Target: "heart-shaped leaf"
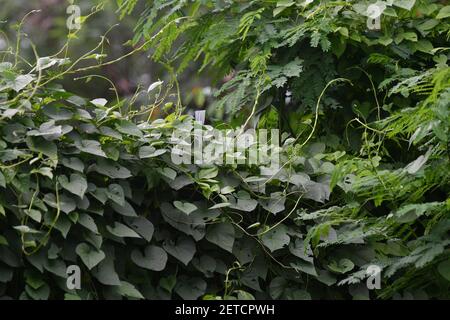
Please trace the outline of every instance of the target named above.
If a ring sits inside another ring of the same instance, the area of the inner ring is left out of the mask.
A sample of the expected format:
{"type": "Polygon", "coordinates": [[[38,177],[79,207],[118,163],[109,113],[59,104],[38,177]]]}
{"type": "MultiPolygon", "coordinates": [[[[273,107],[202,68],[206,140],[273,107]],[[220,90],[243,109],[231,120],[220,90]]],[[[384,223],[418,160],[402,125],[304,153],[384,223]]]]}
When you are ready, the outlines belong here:
{"type": "Polygon", "coordinates": [[[135,286],[128,282],[122,281],[121,280],[121,284],[118,288],[118,293],[123,296],[130,298],[139,299],[144,299],[144,298],[141,293],[137,290],[135,286]]]}
{"type": "Polygon", "coordinates": [[[354,267],[354,263],[350,260],[346,258],[344,258],[338,261],[333,260],[328,266],[328,268],[332,271],[336,273],[345,273],[351,271],[354,267]]]}
{"type": "Polygon", "coordinates": [[[125,204],[125,197],[123,188],[118,184],[112,184],[108,186],[107,197],[116,203],[121,206],[124,206],[125,204]]]}
{"type": "Polygon", "coordinates": [[[286,226],[282,224],[275,228],[265,233],[261,236],[261,239],[264,245],[269,248],[270,251],[272,252],[276,250],[280,249],[289,244],[290,240],[290,238],[287,231],[288,231],[286,226]]]}
{"type": "Polygon", "coordinates": [[[78,223],[80,224],[89,230],[96,234],[98,234],[98,229],[96,224],[93,218],[87,214],[80,214],[79,218],[78,219],[78,223]]]}
{"type": "Polygon", "coordinates": [[[84,140],[78,143],[75,143],[75,145],[80,151],[91,154],[106,158],[106,155],[102,149],[101,146],[100,142],[93,140],[84,140]]]}
{"type": "Polygon", "coordinates": [[[196,277],[191,278],[184,276],[179,279],[179,280],[175,288],[175,292],[184,300],[195,300],[204,294],[206,290],[207,284],[203,279],[196,277]]]}
{"type": "Polygon", "coordinates": [[[137,217],[137,216],[136,212],[132,206],[129,202],[125,201],[123,206],[120,205],[116,203],[112,203],[111,206],[114,210],[120,214],[130,217],[137,217]]]}
{"type": "Polygon", "coordinates": [[[153,236],[154,231],[154,227],[152,223],[147,219],[144,217],[138,217],[134,218],[132,217],[128,218],[128,216],[125,220],[125,221],[128,225],[129,226],[146,240],[150,242],[153,236]]]}
{"type": "Polygon", "coordinates": [[[112,258],[107,258],[100,262],[100,263],[93,271],[93,275],[96,277],[99,282],[105,285],[112,286],[118,286],[121,284],[120,279],[114,267],[114,262],[112,258]]]}
{"type": "Polygon", "coordinates": [[[63,158],[62,157],[61,162],[64,166],[80,172],[82,173],[84,170],[84,166],[83,162],[80,159],[73,157],[69,158],[63,158]]]}
{"type": "Polygon", "coordinates": [[[235,231],[233,225],[229,223],[220,223],[209,226],[206,233],[206,238],[209,242],[213,243],[227,251],[232,252],[234,242],[235,238],[235,231]]]}
{"type": "Polygon", "coordinates": [[[11,86],[13,90],[14,90],[17,92],[21,91],[23,89],[34,80],[34,77],[30,75],[20,75],[16,77],[11,86]]]}
{"type": "Polygon", "coordinates": [[[174,203],[173,203],[176,208],[188,215],[194,211],[198,209],[197,208],[194,204],[188,202],[174,201],[174,203]]]}
{"type": "Polygon", "coordinates": [[[145,248],[144,255],[137,249],[132,251],[131,257],[132,261],[137,265],[143,268],[155,271],[161,271],[165,268],[168,258],[167,253],[161,248],[156,246],[150,245],[145,248]]]}
{"type": "Polygon", "coordinates": [[[165,153],[166,153],[167,150],[163,149],[157,149],[152,146],[144,146],[139,149],[139,158],[142,159],[151,158],[159,156],[165,153]]]}
{"type": "Polygon", "coordinates": [[[118,222],[114,222],[114,227],[107,226],[106,229],[112,234],[118,237],[125,238],[125,237],[134,238],[142,238],[135,231],[123,224],[118,222]]]}
{"type": "Polygon", "coordinates": [[[171,255],[182,262],[183,264],[187,265],[192,259],[196,251],[196,247],[194,241],[190,238],[184,236],[180,236],[176,241],[170,240],[164,242],[163,246],[164,250],[171,255]]]}
{"type": "Polygon", "coordinates": [[[87,183],[86,179],[81,175],[76,173],[77,174],[71,174],[70,176],[70,180],[65,176],[61,176],[57,179],[63,188],[72,193],[79,196],[81,198],[83,198],[88,186],[87,183]]]}
{"type": "Polygon", "coordinates": [[[97,163],[94,168],[97,172],[104,175],[114,179],[124,179],[128,178],[132,176],[131,172],[126,168],[114,161],[109,159],[99,159],[97,163]]]}
{"type": "Polygon", "coordinates": [[[217,167],[214,167],[210,168],[206,168],[199,171],[198,176],[199,179],[210,179],[215,178],[218,174],[218,169],[217,167]]]}
{"type": "Polygon", "coordinates": [[[96,266],[97,265],[105,258],[105,254],[103,251],[95,249],[86,243],[80,243],[76,248],[76,252],[83,262],[87,267],[89,270],[96,266]]]}

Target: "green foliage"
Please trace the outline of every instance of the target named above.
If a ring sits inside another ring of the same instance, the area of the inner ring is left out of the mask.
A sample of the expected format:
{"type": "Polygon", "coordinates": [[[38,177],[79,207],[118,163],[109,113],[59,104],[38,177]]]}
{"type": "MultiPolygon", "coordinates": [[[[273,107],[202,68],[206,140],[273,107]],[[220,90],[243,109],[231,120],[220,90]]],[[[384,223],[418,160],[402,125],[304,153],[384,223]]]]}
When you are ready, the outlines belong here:
{"type": "Polygon", "coordinates": [[[170,22],[177,21],[177,28],[165,28],[162,35],[150,41],[156,49],[154,55],[159,60],[164,53],[166,60],[181,73],[194,58],[202,61],[202,70],[209,65],[212,72],[221,77],[235,71],[236,76],[216,93],[218,101],[210,107],[210,114],[220,119],[225,114],[233,118],[240,109],[251,106],[254,99],[259,98],[260,109],[265,107],[268,100],[289,118],[299,110],[314,111],[319,96],[328,82],[337,77],[350,78],[355,86],[352,95],[345,95],[334,88],[328,98],[322,101],[321,107],[334,109],[354,104],[358,96],[367,100],[367,75],[362,72],[355,72],[357,68],[361,68],[378,78],[383,76],[367,63],[367,58],[374,54],[390,59],[387,69],[421,65],[430,65],[434,54],[448,43],[449,23],[446,17],[447,9],[438,1],[406,1],[400,2],[378,1],[379,5],[387,7],[381,17],[381,30],[367,30],[367,12],[372,1],[275,1],[212,1],[156,1],[152,4],[146,4],[148,10],[144,12],[136,29],[135,43],[142,38],[151,39],[152,35],[170,22]],[[293,94],[289,105],[285,107],[285,96],[290,90],[293,94]],[[261,96],[254,95],[259,88],[261,96]]]}
{"type": "MultiPolygon", "coordinates": [[[[45,58],[26,69],[20,63],[0,63],[0,235],[0,297],[31,299],[288,299],[449,298],[450,216],[450,110],[450,69],[448,65],[448,10],[439,1],[403,1],[387,8],[382,18],[382,31],[366,31],[366,2],[306,1],[154,1],[144,10],[136,30],[135,44],[144,36],[144,48],[154,47],[153,58],[165,64],[174,73],[183,71],[195,57],[221,76],[234,71],[233,77],[217,92],[216,108],[223,106],[237,124],[247,126],[254,115],[259,115],[258,128],[282,128],[281,169],[268,176],[261,167],[246,165],[175,165],[171,159],[174,129],[190,127],[192,118],[177,110],[163,119],[148,121],[155,107],[164,101],[157,98],[155,104],[138,111],[118,97],[116,102],[82,99],[53,82],[64,74],[73,73],[76,65],[56,57],[45,58]],[[75,264],[82,266],[82,290],[69,290],[66,285],[66,267],[75,264]],[[381,289],[369,291],[366,285],[367,267],[375,265],[382,269],[381,289]],[[248,120],[238,117],[247,112],[248,120]]],[[[118,1],[123,14],[131,13],[138,1],[118,1]]]]}
{"type": "MultiPolygon", "coordinates": [[[[259,115],[259,128],[280,127],[296,139],[291,151],[295,163],[304,164],[296,174],[313,174],[330,183],[330,190],[315,188],[314,200],[325,202],[324,207],[299,205],[300,210],[295,220],[298,226],[313,221],[303,237],[326,272],[347,274],[348,278],[333,283],[352,285],[348,292],[356,297],[369,297],[363,282],[366,266],[373,264],[382,266],[387,275],[379,297],[412,296],[446,297],[448,282],[438,275],[448,254],[448,232],[446,228],[449,216],[449,85],[448,48],[449,30],[448,7],[438,1],[376,2],[386,7],[382,15],[380,30],[367,30],[367,12],[370,1],[256,1],[240,2],[196,1],[196,7],[177,1],[177,16],[184,16],[187,27],[179,36],[182,40],[165,53],[181,71],[194,56],[220,76],[233,72],[233,77],[216,92],[217,102],[210,107],[210,117],[242,118],[242,113],[252,116],[259,115]],[[349,79],[352,84],[329,85],[337,78],[349,79]],[[312,156],[314,160],[302,160],[305,155],[312,156]],[[354,256],[363,256],[371,263],[354,256]]],[[[284,244],[295,242],[290,233],[279,234],[272,230],[261,241],[275,251],[284,244]]],[[[172,20],[174,11],[154,6],[162,22],[172,20]]],[[[145,35],[145,28],[138,28],[136,39],[145,35]]],[[[286,276],[280,276],[275,283],[286,283],[286,276]]],[[[329,293],[321,290],[321,299],[329,293]]]]}
{"type": "Polygon", "coordinates": [[[279,212],[286,207],[293,212],[299,203],[288,203],[288,195],[295,199],[301,193],[307,199],[317,198],[316,186],[327,188],[326,184],[312,181],[306,174],[302,175],[307,185],[304,191],[299,183],[289,183],[295,168],[286,169],[283,177],[268,182],[267,191],[254,191],[261,180],[258,169],[242,165],[215,167],[176,166],[170,158],[172,130],[190,123],[190,118],[169,116],[166,120],[140,121],[131,112],[124,115],[117,111],[117,105],[97,100],[89,102],[55,85],[40,86],[51,78],[51,73],[29,74],[30,81],[15,92],[14,79],[23,77],[12,64],[3,63],[1,121],[1,186],[4,191],[0,197],[1,212],[0,223],[1,237],[0,264],[2,270],[1,295],[24,299],[48,299],[144,298],[153,299],[175,297],[194,299],[209,293],[230,298],[235,294],[239,297],[266,296],[260,288],[259,278],[267,286],[274,275],[259,269],[268,265],[282,263],[272,254],[288,253],[290,240],[301,236],[294,225],[276,224],[279,212]],[[66,268],[74,264],[82,266],[82,290],[70,290],[65,286],[66,268]],[[270,200],[276,189],[282,200],[270,200]],[[255,229],[255,221],[266,220],[255,229]],[[245,231],[252,224],[254,231],[245,231]]]}

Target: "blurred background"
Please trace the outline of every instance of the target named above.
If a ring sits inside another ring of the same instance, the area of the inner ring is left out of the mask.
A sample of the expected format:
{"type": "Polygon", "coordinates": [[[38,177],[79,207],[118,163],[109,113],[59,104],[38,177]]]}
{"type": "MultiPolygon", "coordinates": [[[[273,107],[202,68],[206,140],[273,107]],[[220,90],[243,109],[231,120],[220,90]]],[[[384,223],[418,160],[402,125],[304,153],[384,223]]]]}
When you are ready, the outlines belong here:
{"type": "MultiPolygon", "coordinates": [[[[10,47],[15,47],[16,43],[17,27],[24,17],[30,13],[23,21],[22,30],[23,34],[20,44],[20,55],[32,63],[35,61],[32,44],[34,44],[40,57],[52,55],[59,51],[66,43],[69,32],[67,25],[67,21],[70,15],[66,10],[72,3],[80,7],[82,16],[86,16],[96,11],[100,4],[104,4],[103,9],[91,15],[82,28],[70,42],[67,53],[72,61],[93,49],[99,42],[102,36],[109,30],[107,36],[108,42],[104,49],[106,60],[116,59],[133,50],[130,46],[124,44],[133,37],[133,29],[139,17],[139,8],[130,16],[119,19],[116,2],[112,0],[0,0],[0,51],[6,50],[10,47]]],[[[83,80],[73,81],[77,77],[92,74],[104,76],[113,82],[121,97],[132,97],[136,91],[140,87],[146,90],[150,84],[160,80],[168,82],[169,73],[164,67],[150,60],[145,51],[133,55],[117,63],[97,69],[92,70],[88,73],[70,76],[66,77],[60,81],[66,89],[86,98],[105,98],[109,100],[113,99],[115,95],[111,88],[111,84],[106,80],[94,76],[87,86],[83,80]]],[[[207,74],[198,75],[194,70],[198,70],[194,64],[182,75],[177,75],[180,85],[183,104],[191,110],[207,108],[212,90],[210,86],[211,80],[207,74]]]]}

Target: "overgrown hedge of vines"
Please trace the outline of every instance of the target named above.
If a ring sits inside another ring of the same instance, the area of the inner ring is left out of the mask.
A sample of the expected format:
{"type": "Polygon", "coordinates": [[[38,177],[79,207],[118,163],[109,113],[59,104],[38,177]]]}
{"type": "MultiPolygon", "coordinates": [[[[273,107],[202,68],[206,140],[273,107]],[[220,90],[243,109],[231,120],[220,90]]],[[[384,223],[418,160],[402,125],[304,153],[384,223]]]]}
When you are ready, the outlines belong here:
{"type": "MultiPolygon", "coordinates": [[[[295,211],[300,197],[323,202],[329,195],[328,182],[316,182],[305,173],[296,174],[295,167],[287,169],[262,192],[261,186],[269,177],[259,177],[259,168],[177,166],[172,163],[170,153],[172,147],[171,134],[174,129],[192,125],[190,118],[183,117],[135,124],[129,117],[104,106],[102,100],[88,101],[57,88],[44,90],[30,100],[19,98],[25,85],[33,85],[32,77],[15,75],[15,83],[5,83],[19,93],[2,114],[1,185],[5,192],[1,195],[1,270],[2,294],[6,296],[37,299],[60,298],[144,298],[152,299],[177,297],[195,299],[205,295],[234,295],[245,298],[252,297],[250,292],[266,297],[259,280],[272,283],[271,295],[275,298],[280,296],[277,287],[284,278],[273,278],[270,268],[285,270],[297,278],[295,270],[301,270],[318,277],[310,251],[303,253],[303,228],[281,224],[266,230],[253,223],[265,217],[268,223],[282,218],[281,211],[295,211]],[[83,266],[82,290],[74,292],[68,290],[66,283],[67,267],[74,264],[83,266]]],[[[330,162],[318,159],[314,161],[323,164],[315,173],[329,171],[330,162]]],[[[293,290],[288,297],[309,297],[307,290],[293,290]]],[[[2,63],[2,72],[13,72],[12,64],[2,63]]],[[[327,271],[319,278],[334,279],[327,271]]],[[[317,152],[312,149],[308,158],[313,159],[317,152]]]]}
{"type": "MultiPolygon", "coordinates": [[[[234,67],[236,76],[217,93],[218,101],[210,117],[226,114],[233,124],[250,124],[243,116],[259,116],[259,128],[282,127],[282,169],[274,176],[262,176],[258,166],[235,165],[207,166],[173,164],[170,157],[173,129],[190,126],[191,118],[179,115],[181,105],[164,119],[151,122],[141,119],[148,111],[134,110],[122,100],[110,102],[100,99],[89,101],[63,90],[53,82],[60,75],[73,73],[77,64],[57,57],[40,58],[29,73],[16,61],[0,63],[0,164],[0,297],[31,299],[118,299],[122,298],[173,299],[246,299],[257,298],[292,299],[450,298],[450,174],[449,132],[450,70],[448,66],[449,7],[438,1],[404,1],[398,6],[389,6],[382,31],[367,32],[362,2],[315,1],[305,6],[302,1],[197,2],[157,1],[143,13],[136,39],[148,38],[140,49],[155,46],[154,58],[171,66],[179,63],[179,73],[194,57],[189,47],[204,54],[204,63],[227,74],[234,67]],[[66,284],[66,267],[73,264],[82,266],[82,290],[68,290],[66,284]],[[369,291],[366,285],[367,266],[381,266],[381,289],[369,291]],[[152,22],[158,14],[162,19],[152,22]]],[[[137,1],[118,1],[127,14],[137,1]]]]}

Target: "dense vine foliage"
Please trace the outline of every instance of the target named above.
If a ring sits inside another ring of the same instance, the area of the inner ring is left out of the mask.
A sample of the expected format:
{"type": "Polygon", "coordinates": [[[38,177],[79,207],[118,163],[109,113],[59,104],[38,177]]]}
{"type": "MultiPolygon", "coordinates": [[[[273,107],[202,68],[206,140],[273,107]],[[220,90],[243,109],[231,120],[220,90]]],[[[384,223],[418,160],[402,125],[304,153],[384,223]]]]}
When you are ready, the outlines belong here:
{"type": "MultiPolygon", "coordinates": [[[[151,51],[152,57],[170,70],[175,90],[179,86],[175,78],[196,60],[219,78],[229,74],[229,80],[215,90],[215,100],[208,110],[209,125],[203,126],[205,133],[219,127],[256,126],[261,129],[281,128],[281,169],[269,175],[256,165],[177,165],[172,161],[174,129],[191,129],[192,118],[182,114],[182,100],[165,106],[170,111],[166,118],[150,121],[153,108],[164,103],[164,84],[158,82],[149,89],[149,96],[158,91],[154,105],[142,110],[117,97],[117,101],[85,100],[54,83],[61,76],[77,72],[76,63],[59,56],[40,58],[26,71],[18,59],[0,63],[0,189],[0,297],[31,299],[172,299],[287,299],[450,298],[450,75],[448,46],[450,7],[443,1],[378,1],[385,5],[380,30],[367,30],[367,1],[158,1],[141,3],[146,6],[136,27],[136,35],[131,44],[151,51]],[[70,291],[66,285],[66,268],[71,265],[82,265],[82,289],[70,291]],[[370,266],[381,267],[381,288],[370,291],[366,283],[370,266]]],[[[139,0],[117,0],[122,15],[132,14],[139,0]]],[[[91,52],[79,60],[92,60],[97,52],[91,52]]],[[[97,59],[100,66],[110,62],[97,59]]]]}
{"type": "MultiPolygon", "coordinates": [[[[301,145],[296,148],[296,156],[303,157],[309,141],[322,154],[335,154],[335,166],[328,172],[322,172],[322,178],[326,179],[328,173],[333,194],[325,207],[305,205],[296,221],[315,221],[306,238],[312,244],[314,253],[328,261],[342,261],[340,271],[345,274],[354,268],[354,248],[336,247],[346,242],[347,237],[357,237],[362,251],[372,255],[372,262],[382,265],[388,285],[379,297],[410,296],[412,291],[438,296],[447,295],[448,283],[441,278],[448,268],[446,242],[447,237],[449,178],[449,70],[448,66],[449,8],[444,1],[377,1],[377,5],[383,8],[379,29],[368,30],[370,1],[196,1],[194,7],[182,1],[168,2],[155,1],[142,15],[135,40],[146,38],[163,25],[175,22],[163,35],[151,39],[151,43],[159,44],[152,57],[171,62],[181,73],[192,59],[201,59],[204,68],[209,67],[220,75],[231,73],[235,75],[216,92],[217,101],[210,109],[210,117],[235,119],[236,124],[242,123],[242,115],[259,118],[259,126],[276,125],[293,135],[301,145]],[[322,239],[336,232],[339,241],[322,239]]],[[[359,283],[366,276],[364,271],[359,271],[340,281],[339,285],[359,283]]],[[[307,173],[314,172],[323,164],[307,163],[301,170],[307,173]]],[[[358,287],[367,294],[364,283],[358,287]]]]}

